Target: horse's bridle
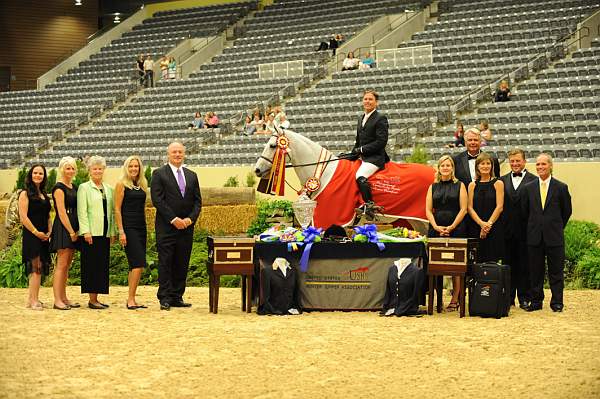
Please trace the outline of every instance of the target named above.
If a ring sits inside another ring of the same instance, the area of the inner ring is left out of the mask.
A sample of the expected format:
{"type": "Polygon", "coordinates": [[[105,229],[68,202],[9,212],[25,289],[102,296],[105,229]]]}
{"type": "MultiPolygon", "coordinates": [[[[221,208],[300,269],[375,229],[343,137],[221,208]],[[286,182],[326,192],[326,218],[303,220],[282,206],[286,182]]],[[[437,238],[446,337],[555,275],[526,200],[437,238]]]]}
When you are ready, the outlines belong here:
{"type": "MultiPolygon", "coordinates": [[[[306,166],[310,166],[329,163],[335,161],[347,159],[351,156],[338,156],[338,157],[323,161],[319,161],[310,163],[294,165],[293,163],[287,164],[286,163],[285,168],[302,167],[306,166]]],[[[273,155],[273,159],[269,159],[261,154],[259,158],[269,162],[272,166],[275,155],[273,155]]],[[[274,134],[275,135],[271,135],[271,137],[279,137],[278,135],[274,134]]],[[[289,152],[285,155],[290,158],[290,162],[291,161],[291,157],[289,157],[289,152]]]]}

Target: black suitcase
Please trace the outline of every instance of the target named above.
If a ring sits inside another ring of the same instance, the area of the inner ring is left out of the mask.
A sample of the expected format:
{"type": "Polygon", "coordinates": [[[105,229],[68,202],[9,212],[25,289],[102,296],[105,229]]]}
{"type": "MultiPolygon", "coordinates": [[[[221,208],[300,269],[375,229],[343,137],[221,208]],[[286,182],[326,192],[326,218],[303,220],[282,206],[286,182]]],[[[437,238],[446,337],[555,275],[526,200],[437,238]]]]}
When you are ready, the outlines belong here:
{"type": "Polygon", "coordinates": [[[493,317],[499,318],[508,316],[510,308],[510,266],[493,263],[477,263],[472,266],[469,294],[469,316],[493,317]]]}

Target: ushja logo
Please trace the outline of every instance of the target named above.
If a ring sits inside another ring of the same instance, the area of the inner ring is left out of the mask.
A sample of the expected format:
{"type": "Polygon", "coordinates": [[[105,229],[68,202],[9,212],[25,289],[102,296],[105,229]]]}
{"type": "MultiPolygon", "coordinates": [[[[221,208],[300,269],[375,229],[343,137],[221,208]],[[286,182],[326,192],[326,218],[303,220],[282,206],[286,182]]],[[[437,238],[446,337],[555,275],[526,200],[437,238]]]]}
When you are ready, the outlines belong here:
{"type": "Polygon", "coordinates": [[[351,270],[344,271],[340,273],[342,276],[346,276],[350,280],[366,280],[368,279],[368,275],[369,267],[362,267],[351,270]]]}

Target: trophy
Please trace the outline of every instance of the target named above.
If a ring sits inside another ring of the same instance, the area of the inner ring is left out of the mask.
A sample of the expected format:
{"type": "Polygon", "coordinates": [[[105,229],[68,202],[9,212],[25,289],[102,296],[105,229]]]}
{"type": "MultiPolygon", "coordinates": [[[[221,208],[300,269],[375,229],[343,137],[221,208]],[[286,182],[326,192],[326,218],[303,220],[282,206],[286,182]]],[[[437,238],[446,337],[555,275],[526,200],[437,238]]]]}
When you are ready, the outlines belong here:
{"type": "Polygon", "coordinates": [[[298,222],[301,226],[304,231],[307,227],[311,224],[316,206],[317,202],[310,199],[307,195],[303,193],[299,197],[297,201],[292,204],[292,207],[294,211],[294,214],[298,222]]]}

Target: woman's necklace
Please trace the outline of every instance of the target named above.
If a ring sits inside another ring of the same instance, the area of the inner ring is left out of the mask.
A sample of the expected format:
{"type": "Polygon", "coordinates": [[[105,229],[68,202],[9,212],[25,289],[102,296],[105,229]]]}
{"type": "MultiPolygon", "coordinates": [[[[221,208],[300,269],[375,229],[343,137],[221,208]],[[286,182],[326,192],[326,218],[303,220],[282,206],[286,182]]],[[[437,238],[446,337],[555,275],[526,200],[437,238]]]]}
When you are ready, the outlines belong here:
{"type": "Polygon", "coordinates": [[[132,189],[136,190],[140,190],[141,188],[140,186],[132,185],[132,189]]]}

